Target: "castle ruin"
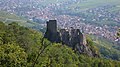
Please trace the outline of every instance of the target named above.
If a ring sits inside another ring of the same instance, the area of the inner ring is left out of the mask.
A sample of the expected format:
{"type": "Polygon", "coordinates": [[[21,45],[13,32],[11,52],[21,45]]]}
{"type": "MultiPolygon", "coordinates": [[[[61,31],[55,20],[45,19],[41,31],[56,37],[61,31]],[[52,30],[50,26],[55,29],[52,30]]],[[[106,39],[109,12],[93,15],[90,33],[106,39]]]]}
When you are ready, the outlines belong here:
{"type": "Polygon", "coordinates": [[[45,33],[44,38],[47,38],[49,41],[57,43],[63,43],[61,44],[66,45],[70,47],[74,50],[78,51],[80,53],[86,53],[91,56],[92,56],[92,51],[90,51],[90,49],[86,46],[87,42],[86,44],[86,39],[83,33],[80,32],[80,29],[75,29],[71,27],[70,29],[62,29],[58,30],[57,27],[57,21],[55,20],[51,20],[47,21],[47,29],[45,33]]]}

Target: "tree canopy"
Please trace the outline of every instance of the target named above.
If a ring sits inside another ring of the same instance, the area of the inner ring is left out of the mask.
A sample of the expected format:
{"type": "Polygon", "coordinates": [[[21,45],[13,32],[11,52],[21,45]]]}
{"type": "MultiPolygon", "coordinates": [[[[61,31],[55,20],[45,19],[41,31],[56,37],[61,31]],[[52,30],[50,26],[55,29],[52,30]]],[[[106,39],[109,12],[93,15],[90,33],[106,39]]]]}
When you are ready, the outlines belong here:
{"type": "MultiPolygon", "coordinates": [[[[115,61],[107,59],[101,58],[90,57],[86,55],[80,54],[76,52],[69,47],[66,46],[59,43],[52,43],[46,39],[43,39],[43,37],[42,33],[37,31],[20,26],[16,23],[11,23],[7,25],[1,22],[0,23],[0,67],[34,67],[118,67],[120,66],[120,62],[119,61],[115,61]]],[[[91,39],[89,39],[87,40],[88,44],[86,45],[89,45],[91,49],[94,48],[94,44],[91,39]]],[[[96,47],[93,49],[94,53],[98,53],[95,51],[98,51],[96,47]]]]}

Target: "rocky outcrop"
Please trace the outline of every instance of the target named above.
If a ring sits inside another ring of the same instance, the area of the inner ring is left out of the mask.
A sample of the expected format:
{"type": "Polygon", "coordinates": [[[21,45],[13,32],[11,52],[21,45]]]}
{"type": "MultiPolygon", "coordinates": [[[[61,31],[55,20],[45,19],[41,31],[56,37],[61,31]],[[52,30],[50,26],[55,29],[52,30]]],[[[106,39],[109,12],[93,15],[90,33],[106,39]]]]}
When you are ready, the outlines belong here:
{"type": "Polygon", "coordinates": [[[51,20],[47,22],[47,28],[46,32],[44,36],[44,38],[46,38],[52,42],[61,43],[64,45],[66,45],[70,47],[74,50],[79,52],[80,53],[85,53],[89,55],[89,56],[93,56],[92,51],[88,48],[90,47],[86,46],[87,42],[86,44],[86,39],[83,33],[80,32],[80,29],[75,29],[71,27],[70,29],[63,29],[57,30],[57,21],[55,20],[51,20]]]}

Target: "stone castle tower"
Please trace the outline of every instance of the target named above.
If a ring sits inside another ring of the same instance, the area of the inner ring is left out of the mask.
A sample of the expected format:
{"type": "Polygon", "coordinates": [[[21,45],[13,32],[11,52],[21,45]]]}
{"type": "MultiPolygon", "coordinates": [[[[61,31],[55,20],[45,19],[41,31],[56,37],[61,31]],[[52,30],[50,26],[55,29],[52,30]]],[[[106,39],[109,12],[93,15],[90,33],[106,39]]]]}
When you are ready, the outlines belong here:
{"type": "Polygon", "coordinates": [[[47,22],[47,28],[46,32],[44,36],[46,38],[52,42],[56,42],[57,43],[61,42],[60,38],[59,34],[60,35],[58,31],[57,30],[57,24],[56,20],[51,20],[47,22]]]}
{"type": "Polygon", "coordinates": [[[86,40],[84,39],[86,39],[84,35],[82,35],[84,34],[80,32],[80,29],[75,29],[71,27],[70,29],[62,29],[58,30],[57,27],[57,21],[55,20],[49,20],[47,23],[47,29],[45,33],[44,38],[47,38],[49,41],[57,43],[62,43],[64,46],[64,44],[70,47],[74,50],[76,50],[80,53],[87,53],[91,56],[92,56],[92,52],[90,50],[86,45],[86,40]]]}

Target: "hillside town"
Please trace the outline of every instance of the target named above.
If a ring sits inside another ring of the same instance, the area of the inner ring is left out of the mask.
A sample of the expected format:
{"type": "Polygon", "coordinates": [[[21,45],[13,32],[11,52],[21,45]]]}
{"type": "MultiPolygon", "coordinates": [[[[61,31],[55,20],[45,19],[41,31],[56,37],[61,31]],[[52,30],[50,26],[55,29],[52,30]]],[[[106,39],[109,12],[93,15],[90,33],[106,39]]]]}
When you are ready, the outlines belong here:
{"type": "MultiPolygon", "coordinates": [[[[32,21],[39,23],[39,22],[43,22],[47,20],[51,20],[54,19],[58,21],[58,26],[61,28],[66,28],[73,27],[79,29],[81,29],[81,31],[87,34],[91,34],[101,36],[113,41],[120,42],[120,38],[118,38],[116,34],[118,29],[119,29],[120,25],[120,10],[116,11],[117,12],[111,11],[107,11],[111,8],[116,8],[120,6],[112,5],[108,5],[102,6],[95,8],[87,9],[83,11],[81,11],[79,15],[79,13],[72,14],[72,11],[67,7],[64,6],[71,4],[72,3],[78,3],[78,1],[80,2],[83,0],[74,0],[74,2],[68,1],[70,2],[63,2],[47,4],[47,6],[45,5],[41,5],[39,4],[44,2],[44,0],[24,0],[12,0],[6,1],[2,0],[4,1],[0,1],[0,10],[2,11],[6,11],[12,13],[14,13],[18,15],[26,18],[32,21]],[[110,23],[112,20],[112,24],[110,23]]],[[[72,8],[76,11],[80,9],[79,7],[77,8],[72,8]]],[[[45,23],[42,24],[45,25],[45,23]]]]}

